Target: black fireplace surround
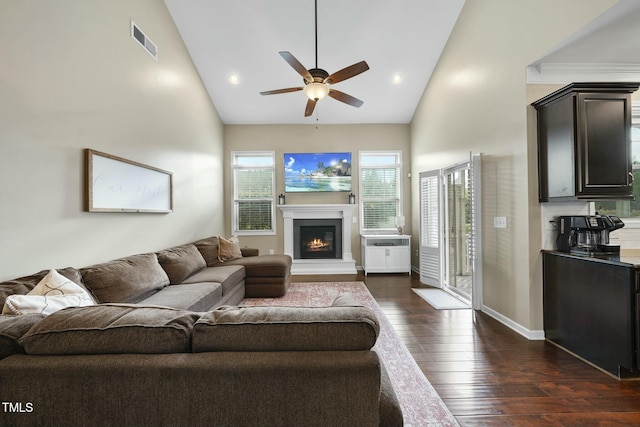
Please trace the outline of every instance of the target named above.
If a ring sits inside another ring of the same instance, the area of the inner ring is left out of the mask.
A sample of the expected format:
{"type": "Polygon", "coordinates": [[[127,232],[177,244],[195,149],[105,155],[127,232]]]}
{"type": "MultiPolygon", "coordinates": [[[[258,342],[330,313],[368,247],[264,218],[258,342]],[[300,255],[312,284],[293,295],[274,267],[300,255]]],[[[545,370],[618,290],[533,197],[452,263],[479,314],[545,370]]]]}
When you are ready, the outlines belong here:
{"type": "Polygon", "coordinates": [[[342,259],[342,218],[338,219],[293,219],[293,235],[294,259],[342,259]]]}

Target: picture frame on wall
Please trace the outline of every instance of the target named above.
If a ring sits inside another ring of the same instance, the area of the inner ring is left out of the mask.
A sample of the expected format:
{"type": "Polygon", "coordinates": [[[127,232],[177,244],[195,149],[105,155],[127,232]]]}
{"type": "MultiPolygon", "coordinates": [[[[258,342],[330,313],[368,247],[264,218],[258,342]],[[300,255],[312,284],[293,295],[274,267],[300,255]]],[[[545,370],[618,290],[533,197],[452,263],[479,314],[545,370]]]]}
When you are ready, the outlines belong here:
{"type": "Polygon", "coordinates": [[[85,210],[89,212],[169,213],[173,211],[172,184],[173,174],[168,171],[116,156],[90,149],[85,149],[85,210]]]}

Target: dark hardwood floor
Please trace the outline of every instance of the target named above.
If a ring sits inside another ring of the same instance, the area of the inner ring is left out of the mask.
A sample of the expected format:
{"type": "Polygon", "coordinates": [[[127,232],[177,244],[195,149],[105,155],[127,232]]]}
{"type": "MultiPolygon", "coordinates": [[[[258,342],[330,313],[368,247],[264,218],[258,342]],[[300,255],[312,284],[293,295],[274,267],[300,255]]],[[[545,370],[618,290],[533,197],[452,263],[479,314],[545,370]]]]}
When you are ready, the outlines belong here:
{"type": "Polygon", "coordinates": [[[364,281],[367,286],[431,383],[462,426],[640,426],[640,381],[618,381],[545,341],[530,341],[483,313],[471,310],[436,310],[410,290],[420,286],[418,275],[386,274],[359,275],[294,276],[293,281],[364,281]]]}

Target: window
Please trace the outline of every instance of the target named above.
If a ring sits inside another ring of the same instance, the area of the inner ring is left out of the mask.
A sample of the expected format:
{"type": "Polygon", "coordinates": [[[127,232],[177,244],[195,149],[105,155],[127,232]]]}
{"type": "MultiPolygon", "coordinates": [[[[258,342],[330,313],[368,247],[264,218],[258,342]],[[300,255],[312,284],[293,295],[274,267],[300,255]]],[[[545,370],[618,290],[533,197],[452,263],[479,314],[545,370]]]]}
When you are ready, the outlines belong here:
{"type": "Polygon", "coordinates": [[[634,181],[633,182],[633,192],[635,199],[631,201],[603,201],[595,202],[595,209],[599,214],[606,215],[615,215],[624,218],[636,218],[640,219],[640,113],[636,114],[634,110],[634,113],[631,135],[632,143],[632,165],[634,181]]]}
{"type": "Polygon", "coordinates": [[[233,205],[232,210],[232,234],[248,235],[269,234],[275,234],[274,216],[275,206],[274,202],[275,156],[275,152],[232,152],[233,205]]]}
{"type": "Polygon", "coordinates": [[[401,170],[401,153],[397,151],[378,151],[374,152],[359,152],[360,180],[359,178],[361,230],[363,233],[370,232],[388,232],[397,230],[398,218],[402,217],[401,188],[400,182],[401,170]]]}

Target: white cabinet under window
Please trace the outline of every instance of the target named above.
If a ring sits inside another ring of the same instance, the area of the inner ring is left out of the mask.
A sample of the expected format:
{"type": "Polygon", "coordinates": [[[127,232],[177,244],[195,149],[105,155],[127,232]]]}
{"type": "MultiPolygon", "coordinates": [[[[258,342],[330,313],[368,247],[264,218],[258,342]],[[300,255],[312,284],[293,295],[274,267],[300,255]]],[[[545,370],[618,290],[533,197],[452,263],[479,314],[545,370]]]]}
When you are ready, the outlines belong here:
{"type": "Polygon", "coordinates": [[[361,247],[362,265],[365,275],[369,273],[411,273],[411,236],[407,235],[361,235],[361,247]]]}

